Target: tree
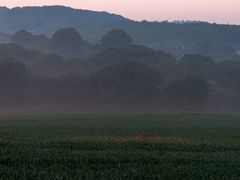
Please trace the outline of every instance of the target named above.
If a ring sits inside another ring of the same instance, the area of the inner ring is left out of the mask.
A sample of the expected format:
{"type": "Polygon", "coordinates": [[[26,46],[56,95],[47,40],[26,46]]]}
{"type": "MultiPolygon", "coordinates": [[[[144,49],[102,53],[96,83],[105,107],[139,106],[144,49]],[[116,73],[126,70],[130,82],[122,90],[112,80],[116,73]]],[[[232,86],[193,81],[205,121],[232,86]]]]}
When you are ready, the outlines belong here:
{"type": "Polygon", "coordinates": [[[104,48],[120,48],[128,46],[132,44],[132,39],[124,30],[120,29],[113,29],[101,38],[101,40],[100,40],[104,48]]]}
{"type": "Polygon", "coordinates": [[[97,85],[97,87],[101,89],[106,94],[105,98],[109,99],[109,95],[113,99],[118,102],[127,102],[125,103],[137,102],[158,101],[160,94],[159,86],[161,83],[161,75],[160,71],[154,69],[144,64],[135,62],[127,62],[122,64],[110,66],[100,71],[92,76],[91,78],[97,85]]]}
{"type": "Polygon", "coordinates": [[[19,44],[25,46],[29,46],[33,41],[33,37],[32,33],[29,32],[25,30],[21,30],[19,31],[14,34],[13,35],[11,38],[11,42],[19,44]]]}
{"type": "Polygon", "coordinates": [[[31,78],[31,76],[29,72],[27,70],[24,64],[18,62],[11,58],[7,58],[9,59],[5,59],[0,62],[0,88],[12,88],[25,87],[28,83],[31,78]]]}
{"type": "Polygon", "coordinates": [[[211,57],[205,56],[198,54],[186,54],[178,63],[178,71],[179,71],[181,76],[184,76],[194,74],[209,79],[214,79],[216,76],[216,67],[215,62],[211,57]]]}
{"type": "Polygon", "coordinates": [[[132,45],[118,49],[113,48],[107,49],[101,52],[89,60],[88,63],[90,63],[89,67],[93,69],[105,68],[106,66],[110,66],[112,65],[125,63],[130,61],[147,64],[148,66],[153,67],[160,70],[162,74],[164,77],[168,74],[172,72],[171,69],[176,63],[176,59],[172,56],[169,54],[162,51],[155,51],[155,50],[148,47],[137,45],[132,45]]]}
{"type": "Polygon", "coordinates": [[[64,44],[68,46],[77,46],[82,43],[83,40],[81,36],[78,31],[77,31],[73,28],[67,28],[63,29],[60,29],[55,32],[52,37],[52,42],[56,45],[62,45],[64,44]]]}
{"type": "Polygon", "coordinates": [[[26,48],[36,50],[40,50],[45,52],[50,50],[49,47],[50,43],[50,39],[48,38],[44,35],[34,35],[31,33],[25,30],[21,30],[17,32],[11,37],[11,42],[14,43],[18,44],[26,48]]]}
{"type": "Polygon", "coordinates": [[[34,61],[35,57],[40,53],[30,50],[25,49],[24,47],[17,44],[13,44],[11,43],[9,44],[0,44],[0,58],[2,59],[11,57],[12,58],[17,59],[18,62],[30,62],[34,61]]]}
{"type": "Polygon", "coordinates": [[[52,37],[52,45],[53,51],[63,56],[70,57],[77,57],[80,55],[89,48],[90,48],[90,44],[87,41],[83,40],[81,36],[78,31],[73,28],[67,28],[63,29],[60,29],[55,32],[52,37]]]}
{"type": "Polygon", "coordinates": [[[193,106],[197,106],[204,105],[204,104],[208,98],[209,93],[210,91],[208,82],[204,79],[199,76],[193,75],[188,75],[183,78],[183,79],[172,81],[167,84],[165,88],[165,91],[167,99],[171,104],[173,103],[178,105],[193,106]]]}
{"type": "Polygon", "coordinates": [[[218,74],[217,82],[221,85],[235,90],[240,93],[240,62],[238,61],[224,61],[217,64],[218,74]]]}

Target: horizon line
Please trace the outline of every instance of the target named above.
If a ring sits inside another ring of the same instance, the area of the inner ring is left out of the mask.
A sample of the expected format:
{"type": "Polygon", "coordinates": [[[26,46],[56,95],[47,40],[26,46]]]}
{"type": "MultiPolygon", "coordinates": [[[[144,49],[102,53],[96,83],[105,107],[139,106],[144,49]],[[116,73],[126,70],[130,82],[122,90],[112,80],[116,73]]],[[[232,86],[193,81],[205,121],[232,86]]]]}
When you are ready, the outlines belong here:
{"type": "Polygon", "coordinates": [[[163,20],[153,20],[143,19],[139,20],[130,18],[125,16],[121,14],[116,13],[103,10],[104,11],[99,10],[87,9],[78,8],[66,5],[60,5],[54,4],[56,5],[39,5],[21,6],[16,6],[12,7],[4,6],[0,6],[0,8],[5,8],[11,10],[19,8],[36,8],[53,7],[60,7],[69,8],[75,10],[89,11],[101,13],[107,13],[113,15],[120,16],[128,20],[134,21],[136,22],[140,22],[157,23],[168,23],[181,24],[202,23],[206,23],[214,25],[214,24],[219,25],[227,25],[236,26],[240,26],[240,24],[230,23],[223,23],[213,22],[201,20],[180,19],[171,20],[167,19],[163,20]]]}

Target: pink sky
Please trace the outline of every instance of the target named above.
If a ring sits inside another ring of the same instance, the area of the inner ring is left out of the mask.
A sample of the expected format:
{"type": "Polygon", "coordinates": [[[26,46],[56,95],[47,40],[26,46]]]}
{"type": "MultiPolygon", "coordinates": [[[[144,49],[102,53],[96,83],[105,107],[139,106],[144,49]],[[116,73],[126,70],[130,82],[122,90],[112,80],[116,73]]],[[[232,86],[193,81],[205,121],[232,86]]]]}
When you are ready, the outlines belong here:
{"type": "Polygon", "coordinates": [[[58,5],[62,5],[69,6],[74,8],[83,9],[95,10],[100,11],[107,11],[113,13],[120,14],[124,16],[132,19],[141,20],[145,19],[154,21],[155,20],[161,21],[164,20],[198,20],[214,22],[221,23],[240,24],[240,0],[60,0],[23,0],[19,1],[15,0],[0,0],[0,6],[5,6],[10,7],[21,6],[58,5]]]}

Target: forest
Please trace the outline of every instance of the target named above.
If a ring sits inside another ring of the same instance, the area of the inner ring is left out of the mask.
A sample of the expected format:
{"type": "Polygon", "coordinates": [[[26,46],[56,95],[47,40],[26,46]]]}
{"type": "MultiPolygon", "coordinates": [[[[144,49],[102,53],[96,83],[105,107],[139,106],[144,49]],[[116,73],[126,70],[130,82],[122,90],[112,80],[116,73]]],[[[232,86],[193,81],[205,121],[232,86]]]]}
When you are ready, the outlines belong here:
{"type": "Polygon", "coordinates": [[[0,95],[1,100],[0,105],[2,111],[119,111],[133,111],[143,110],[150,111],[154,110],[161,111],[238,111],[240,103],[240,61],[237,59],[219,60],[212,57],[195,53],[184,54],[180,59],[165,51],[134,43],[132,37],[125,31],[119,28],[111,30],[102,36],[98,43],[92,43],[84,39],[76,29],[72,28],[62,28],[54,32],[51,37],[41,34],[34,34],[25,30],[18,31],[10,37],[10,42],[0,44],[0,95]]]}

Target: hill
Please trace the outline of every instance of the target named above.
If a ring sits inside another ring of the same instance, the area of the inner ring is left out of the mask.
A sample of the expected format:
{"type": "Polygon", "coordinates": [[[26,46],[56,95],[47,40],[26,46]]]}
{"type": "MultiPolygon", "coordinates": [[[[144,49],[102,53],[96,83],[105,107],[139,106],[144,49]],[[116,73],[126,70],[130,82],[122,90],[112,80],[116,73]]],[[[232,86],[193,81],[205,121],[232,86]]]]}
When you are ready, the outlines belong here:
{"type": "Polygon", "coordinates": [[[86,10],[73,9],[68,7],[60,6],[45,6],[43,7],[26,7],[9,9],[5,7],[0,7],[0,28],[2,32],[13,33],[19,30],[24,29],[35,34],[43,34],[52,35],[56,30],[61,28],[72,27],[78,30],[85,39],[91,42],[98,43],[103,34],[114,28],[121,28],[131,35],[135,44],[140,44],[149,46],[158,49],[162,49],[178,57],[182,56],[186,53],[200,53],[204,55],[208,55],[220,60],[231,59],[231,60],[239,58],[240,40],[240,25],[224,25],[212,24],[204,22],[171,23],[169,22],[151,22],[143,21],[141,22],[130,20],[119,15],[112,14],[105,12],[98,12],[86,10]]]}
{"type": "Polygon", "coordinates": [[[36,33],[51,34],[55,31],[60,28],[67,27],[73,27],[80,30],[83,30],[83,34],[93,27],[100,27],[113,22],[119,22],[127,19],[121,16],[112,14],[105,12],[98,12],[86,10],[81,10],[73,9],[68,7],[60,6],[45,6],[43,7],[24,7],[22,8],[18,7],[9,9],[5,7],[0,7],[0,29],[5,32],[9,32],[13,33],[21,29],[25,29],[31,32],[36,33]]]}

